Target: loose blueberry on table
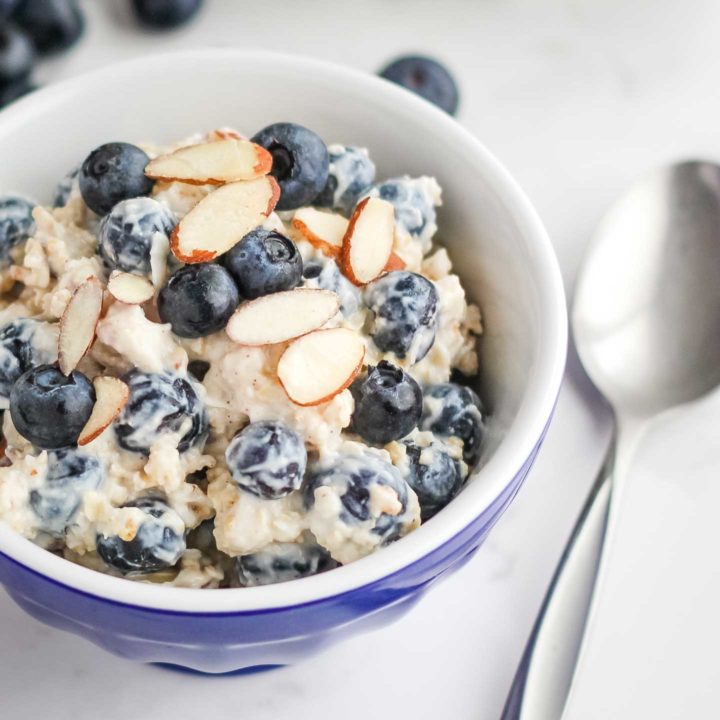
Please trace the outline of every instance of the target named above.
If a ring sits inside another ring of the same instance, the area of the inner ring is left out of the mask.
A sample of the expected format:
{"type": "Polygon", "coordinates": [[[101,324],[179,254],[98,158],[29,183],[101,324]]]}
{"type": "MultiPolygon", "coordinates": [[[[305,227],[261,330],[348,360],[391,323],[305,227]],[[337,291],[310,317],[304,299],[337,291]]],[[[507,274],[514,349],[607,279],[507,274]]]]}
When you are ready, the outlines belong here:
{"type": "Polygon", "coordinates": [[[395,60],[380,71],[380,76],[405,88],[434,104],[452,116],[456,113],[459,102],[459,94],[457,86],[450,72],[436,60],[422,56],[405,56],[395,60]]]}
{"type": "Polygon", "coordinates": [[[433,245],[441,189],[431,177],[376,179],[374,162],[365,148],[343,143],[330,144],[305,126],[282,121],[263,128],[250,139],[226,127],[160,152],[114,138],[89,153],[58,185],[52,210],[15,195],[0,197],[0,322],[0,408],[9,407],[4,422],[9,468],[0,466],[0,515],[26,536],[75,560],[133,580],[196,587],[249,587],[306,578],[373,553],[429,520],[457,496],[479,454],[485,421],[480,401],[470,388],[449,381],[455,371],[471,382],[478,370],[474,336],[480,332],[479,313],[465,299],[445,251],[433,245]]]}
{"type": "Polygon", "coordinates": [[[188,23],[197,13],[203,4],[203,0],[132,0],[132,6],[137,19],[143,24],[151,28],[161,30],[172,29],[188,23]]]}

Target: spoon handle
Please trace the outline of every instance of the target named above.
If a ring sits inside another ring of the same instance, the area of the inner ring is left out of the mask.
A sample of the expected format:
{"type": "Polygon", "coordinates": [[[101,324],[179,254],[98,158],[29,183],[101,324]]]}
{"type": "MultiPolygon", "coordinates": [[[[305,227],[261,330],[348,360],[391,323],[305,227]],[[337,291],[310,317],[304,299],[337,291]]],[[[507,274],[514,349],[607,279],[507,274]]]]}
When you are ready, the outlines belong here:
{"type": "Polygon", "coordinates": [[[586,500],[561,556],[545,596],[512,684],[501,720],[558,720],[562,713],[571,683],[596,579],[606,524],[611,488],[612,467],[614,456],[613,442],[586,500]]]}
{"type": "Polygon", "coordinates": [[[720,544],[720,526],[717,509],[720,505],[720,446],[716,425],[720,412],[720,393],[678,408],[652,420],[624,474],[614,474],[613,494],[598,580],[573,681],[563,716],[567,720],[594,720],[644,718],[659,720],[718,717],[720,706],[720,665],[716,659],[720,632],[717,619],[720,602],[720,574],[713,559],[720,544]]]}

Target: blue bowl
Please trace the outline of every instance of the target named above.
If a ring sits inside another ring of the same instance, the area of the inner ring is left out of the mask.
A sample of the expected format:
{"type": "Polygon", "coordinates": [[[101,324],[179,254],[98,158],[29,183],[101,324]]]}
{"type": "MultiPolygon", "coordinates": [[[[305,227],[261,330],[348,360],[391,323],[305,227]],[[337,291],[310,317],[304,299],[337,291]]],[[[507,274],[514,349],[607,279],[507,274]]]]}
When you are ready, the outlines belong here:
{"type": "Polygon", "coordinates": [[[249,133],[272,121],[289,118],[315,128],[324,138],[368,146],[382,176],[435,173],[446,194],[438,225],[468,294],[482,306],[486,331],[481,345],[482,379],[480,391],[492,411],[481,464],[457,499],[421,528],[370,557],[317,576],[274,586],[221,590],[182,589],[129,581],[98,573],[46,552],[0,522],[0,582],[20,606],[42,622],[81,635],[111,652],[127,658],[210,673],[248,671],[294,663],[345,637],[389,623],[408,611],[435,581],[460,567],[472,556],[518,491],[537,454],[550,421],[561,382],[565,356],[567,325],[562,283],[552,247],[534,210],[511,177],[479,142],[447,115],[407,92],[380,79],[321,62],[278,55],[227,50],[202,50],[161,56],[113,66],[32,94],[0,114],[0,188],[49,200],[55,181],[96,145],[114,139],[167,142],[203,129],[233,124],[249,133]],[[217,93],[220,87],[233,88],[234,93],[217,93]]]}

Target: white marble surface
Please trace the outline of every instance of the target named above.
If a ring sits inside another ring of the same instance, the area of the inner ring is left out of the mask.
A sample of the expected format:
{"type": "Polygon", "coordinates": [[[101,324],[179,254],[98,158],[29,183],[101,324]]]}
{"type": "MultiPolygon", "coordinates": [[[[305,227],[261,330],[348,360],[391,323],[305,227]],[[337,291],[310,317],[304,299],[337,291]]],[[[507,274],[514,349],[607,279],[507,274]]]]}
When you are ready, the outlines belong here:
{"type": "MultiPolygon", "coordinates": [[[[86,1],[90,27],[83,43],[73,52],[41,68],[39,78],[46,83],[115,60],[164,49],[205,45],[230,45],[311,54],[371,71],[400,52],[414,49],[438,55],[456,72],[464,95],[460,119],[504,161],[533,199],[555,243],[569,291],[587,238],[606,206],[632,179],[649,167],[682,156],[720,156],[720,44],[717,40],[720,6],[712,0],[465,0],[364,0],[331,4],[318,1],[265,3],[210,0],[202,17],[188,29],[166,36],[144,34],[127,25],[124,0],[86,1]]],[[[191,718],[234,719],[412,717],[493,720],[498,718],[515,668],[552,571],[608,441],[608,418],[570,355],[568,377],[546,445],[523,490],[474,560],[428,595],[405,619],[386,630],[350,641],[300,666],[247,678],[197,678],[129,664],[75,637],[47,628],[27,617],[0,593],[0,715],[3,719],[106,720],[191,718]]]]}

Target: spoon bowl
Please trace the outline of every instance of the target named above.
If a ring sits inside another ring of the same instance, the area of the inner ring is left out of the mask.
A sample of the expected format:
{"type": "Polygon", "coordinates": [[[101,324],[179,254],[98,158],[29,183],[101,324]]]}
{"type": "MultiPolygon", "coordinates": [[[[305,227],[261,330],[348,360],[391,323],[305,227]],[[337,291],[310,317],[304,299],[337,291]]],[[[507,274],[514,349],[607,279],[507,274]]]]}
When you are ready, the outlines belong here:
{"type": "Polygon", "coordinates": [[[720,383],[720,166],[711,163],[691,161],[665,167],[648,176],[617,202],[603,220],[588,249],[576,289],[572,321],[578,353],[590,377],[619,414],[645,417],[702,396],[720,383]]]}

